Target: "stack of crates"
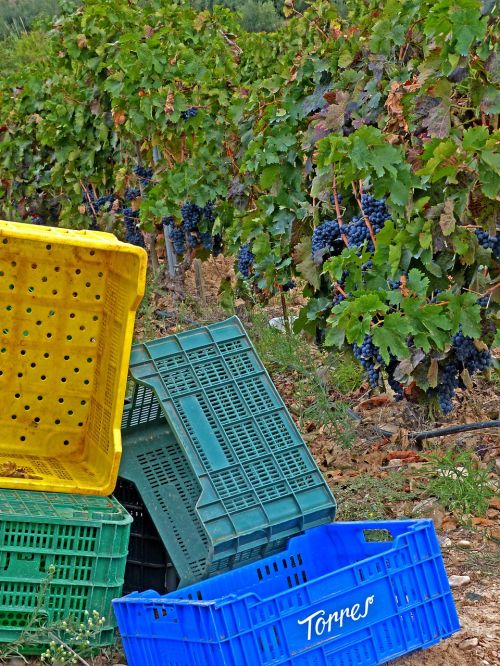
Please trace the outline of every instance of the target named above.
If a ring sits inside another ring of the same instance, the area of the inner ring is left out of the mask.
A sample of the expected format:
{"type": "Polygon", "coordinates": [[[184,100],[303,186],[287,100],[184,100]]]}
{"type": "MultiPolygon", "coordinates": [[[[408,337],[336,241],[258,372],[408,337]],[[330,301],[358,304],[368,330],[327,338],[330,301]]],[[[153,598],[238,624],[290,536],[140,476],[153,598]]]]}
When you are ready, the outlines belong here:
{"type": "Polygon", "coordinates": [[[116,495],[139,520],[132,536],[125,588],[131,594],[113,602],[129,666],[240,666],[313,666],[375,666],[412,650],[428,646],[458,630],[459,625],[435,532],[430,521],[332,524],[336,507],[331,493],[237,317],[225,321],[133,346],[130,364],[131,385],[123,417],[123,453],[116,495]]]}
{"type": "MultiPolygon", "coordinates": [[[[166,551],[167,566],[155,589],[171,591],[178,580],[181,587],[235,568],[285,549],[289,539],[312,527],[332,522],[336,508],[334,498],[239,320],[233,317],[225,321],[150,342],[134,345],[131,356],[132,393],[123,417],[123,454],[116,497],[126,503],[131,483],[142,503],[142,523],[153,523],[166,551]]],[[[161,576],[157,559],[142,564],[155,574],[161,576]]],[[[143,534],[140,529],[133,539],[138,541],[131,550],[139,549],[143,534]]],[[[137,573],[139,562],[129,562],[128,574],[137,573]]],[[[126,590],[134,587],[127,579],[126,590]]],[[[149,588],[143,580],[141,589],[149,588]]]]}
{"type": "Polygon", "coordinates": [[[0,419],[0,642],[16,641],[36,610],[37,622],[49,625],[68,619],[83,622],[86,612],[96,611],[106,619],[94,645],[112,645],[115,622],[110,601],[121,594],[132,518],[111,495],[115,487],[121,453],[120,430],[135,312],[145,289],[146,253],[141,249],[119,242],[112,234],[41,227],[0,221],[0,394],[2,405],[0,419]]]}

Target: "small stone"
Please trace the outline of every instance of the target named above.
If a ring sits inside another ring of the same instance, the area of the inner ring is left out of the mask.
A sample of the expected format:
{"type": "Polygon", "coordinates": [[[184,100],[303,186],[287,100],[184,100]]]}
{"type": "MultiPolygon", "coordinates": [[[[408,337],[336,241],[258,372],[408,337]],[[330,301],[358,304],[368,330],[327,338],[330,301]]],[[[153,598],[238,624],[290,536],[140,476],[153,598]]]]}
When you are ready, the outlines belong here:
{"type": "Polygon", "coordinates": [[[453,575],[451,576],[450,576],[448,580],[449,580],[450,587],[461,587],[466,585],[470,583],[471,581],[470,577],[466,575],[462,576],[458,575],[453,575]]]}
{"type": "Polygon", "coordinates": [[[388,461],[387,467],[397,467],[401,466],[403,462],[402,459],[395,458],[388,461]]]}
{"type": "Polygon", "coordinates": [[[468,600],[473,601],[479,601],[483,599],[484,598],[480,595],[476,593],[472,592],[469,592],[465,594],[465,598],[468,600]]]}
{"type": "Polygon", "coordinates": [[[427,498],[416,503],[413,508],[412,513],[414,515],[420,515],[427,514],[435,507],[438,502],[436,498],[432,497],[431,498],[427,498]]]}
{"type": "Polygon", "coordinates": [[[463,649],[465,649],[477,647],[479,640],[477,637],[473,637],[464,640],[460,642],[459,647],[463,649]]]}
{"type": "Polygon", "coordinates": [[[448,548],[452,546],[452,540],[448,537],[438,537],[440,544],[442,548],[448,548]]]}
{"type": "Polygon", "coordinates": [[[471,542],[467,540],[460,540],[457,545],[464,548],[470,548],[471,546],[471,542]]]}

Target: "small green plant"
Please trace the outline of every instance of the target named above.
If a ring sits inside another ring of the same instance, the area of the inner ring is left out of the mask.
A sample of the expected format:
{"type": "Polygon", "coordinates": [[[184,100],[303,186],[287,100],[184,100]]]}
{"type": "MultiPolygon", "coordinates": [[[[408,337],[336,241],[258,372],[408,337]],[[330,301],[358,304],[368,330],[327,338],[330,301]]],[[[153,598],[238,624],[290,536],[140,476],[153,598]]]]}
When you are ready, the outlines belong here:
{"type": "Polygon", "coordinates": [[[335,495],[337,499],[339,508],[338,520],[359,520],[361,510],[363,519],[377,520],[393,517],[393,513],[389,510],[392,505],[399,502],[407,502],[415,499],[419,496],[418,489],[408,492],[407,488],[408,482],[406,477],[400,472],[392,471],[381,477],[376,477],[366,474],[361,474],[353,478],[349,478],[335,486],[335,495]]]}
{"type": "Polygon", "coordinates": [[[458,452],[448,451],[444,455],[435,454],[430,457],[430,469],[433,474],[428,485],[429,493],[437,497],[440,503],[450,510],[463,515],[469,515],[480,516],[484,515],[495,492],[489,478],[490,470],[480,466],[469,451],[458,452]]]}
{"type": "Polygon", "coordinates": [[[329,373],[329,380],[334,388],[344,395],[348,395],[360,387],[364,380],[364,375],[363,370],[359,364],[354,358],[352,354],[348,352],[331,353],[328,362],[331,369],[329,373]]]}
{"type": "Polygon", "coordinates": [[[25,625],[16,640],[7,644],[0,644],[0,663],[15,657],[20,657],[24,654],[39,654],[41,661],[46,664],[61,666],[78,663],[87,663],[83,658],[91,654],[93,641],[98,637],[107,620],[97,611],[84,611],[83,621],[70,617],[52,622],[48,621],[46,606],[46,598],[56,571],[55,566],[50,566],[47,576],[40,585],[34,607],[25,625]]]}
{"type": "Polygon", "coordinates": [[[91,647],[92,639],[96,637],[104,626],[106,620],[95,610],[90,613],[86,610],[84,621],[80,623],[70,619],[66,621],[61,622],[58,627],[53,630],[47,630],[47,634],[50,639],[49,647],[42,653],[41,657],[42,663],[64,666],[81,662],[83,657],[87,655],[91,652],[91,647]]]}

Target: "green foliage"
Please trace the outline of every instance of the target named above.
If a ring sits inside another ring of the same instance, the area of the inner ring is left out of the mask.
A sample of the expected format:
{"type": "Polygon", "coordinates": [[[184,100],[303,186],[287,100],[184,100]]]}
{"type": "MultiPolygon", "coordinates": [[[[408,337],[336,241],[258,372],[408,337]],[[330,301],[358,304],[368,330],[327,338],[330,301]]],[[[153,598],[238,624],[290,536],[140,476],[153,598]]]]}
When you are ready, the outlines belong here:
{"type": "Polygon", "coordinates": [[[46,59],[47,37],[44,31],[35,30],[34,31],[23,33],[19,36],[10,36],[0,42],[0,79],[7,77],[18,68],[24,68],[30,66],[35,62],[39,62],[46,59]]]}
{"type": "MultiPolygon", "coordinates": [[[[323,331],[330,346],[359,343],[370,333],[385,362],[398,363],[393,376],[404,385],[415,384],[423,393],[437,385],[457,330],[474,339],[481,349],[491,345],[496,323],[498,266],[490,252],[479,245],[474,228],[496,234],[500,190],[498,62],[496,5],[475,0],[396,0],[335,3],[317,0],[307,8],[286,3],[286,19],[271,33],[247,33],[231,10],[216,6],[200,13],[184,4],[159,0],[88,0],[79,12],[67,12],[46,36],[44,57],[21,63],[0,81],[0,209],[17,208],[17,216],[43,215],[56,200],[60,224],[85,228],[92,222],[84,204],[88,189],[122,198],[126,187],[137,184],[130,172],[136,164],[153,168],[153,179],[146,195],[133,202],[140,210],[142,229],[153,230],[163,216],[175,216],[186,199],[200,205],[217,200],[217,219],[211,232],[223,232],[227,251],[236,254],[244,242],[255,256],[249,283],[258,301],[277,295],[295,273],[306,279],[307,304],[296,323],[297,330],[323,331]],[[335,217],[347,225],[360,211],[362,192],[386,198],[391,217],[371,244],[336,251],[322,266],[312,261],[311,233],[318,224],[335,217]],[[480,309],[476,298],[489,294],[489,307],[480,309]],[[180,114],[194,106],[199,112],[186,120],[180,114]],[[338,300],[340,280],[346,298],[338,300]]],[[[101,227],[121,233],[122,219],[111,211],[97,220],[101,227]]]]}
{"type": "Polygon", "coordinates": [[[350,353],[346,352],[336,352],[329,355],[327,368],[329,368],[328,379],[334,389],[347,396],[360,387],[363,382],[363,370],[350,353]]]}
{"type": "Polygon", "coordinates": [[[271,0],[215,0],[192,0],[193,6],[199,9],[209,9],[213,10],[214,5],[222,5],[229,8],[238,13],[241,23],[241,27],[245,30],[251,32],[268,32],[273,31],[282,23],[281,14],[282,2],[274,2],[271,0]]]}
{"type": "Polygon", "coordinates": [[[456,453],[450,450],[443,455],[434,455],[430,457],[430,469],[432,476],[428,485],[428,492],[437,497],[441,504],[450,510],[455,511],[463,515],[474,516],[483,516],[488,508],[490,499],[494,496],[493,481],[489,478],[491,470],[479,465],[468,450],[460,453],[456,453]]]}

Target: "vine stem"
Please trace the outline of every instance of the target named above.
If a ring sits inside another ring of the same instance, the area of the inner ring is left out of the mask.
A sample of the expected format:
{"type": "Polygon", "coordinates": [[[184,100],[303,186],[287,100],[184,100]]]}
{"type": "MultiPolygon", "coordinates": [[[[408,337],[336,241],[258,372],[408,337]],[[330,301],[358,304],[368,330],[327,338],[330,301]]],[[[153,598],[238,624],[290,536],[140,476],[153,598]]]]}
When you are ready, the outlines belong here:
{"type": "Polygon", "coordinates": [[[344,298],[347,298],[347,294],[346,293],[340,285],[336,282],[334,282],[334,284],[335,288],[339,291],[344,298]]]}
{"type": "Polygon", "coordinates": [[[88,190],[87,188],[83,183],[81,179],[80,182],[79,180],[80,185],[84,191],[92,211],[95,218],[97,218],[97,214],[94,207],[88,190]]]}
{"type": "Polygon", "coordinates": [[[500,287],[500,283],[496,283],[488,288],[488,289],[481,294],[481,296],[484,296],[494,291],[498,288],[500,287]]]}
{"type": "Polygon", "coordinates": [[[359,181],[359,196],[356,186],[353,181],[352,186],[353,192],[357,202],[362,214],[363,219],[369,231],[371,239],[373,243],[375,250],[376,248],[376,241],[372,226],[368,218],[363,209],[361,201],[361,197],[363,196],[363,188],[362,183],[363,182],[359,181]]]}
{"type": "Polygon", "coordinates": [[[289,317],[288,310],[284,293],[282,288],[280,285],[280,292],[281,306],[282,308],[284,325],[287,335],[291,335],[291,330],[289,317]]]}
{"type": "Polygon", "coordinates": [[[334,169],[332,187],[333,191],[335,207],[337,218],[337,220],[341,234],[342,239],[347,248],[348,246],[348,242],[347,238],[345,234],[342,230],[343,226],[343,220],[338,199],[337,183],[336,178],[335,170],[334,169]]]}

